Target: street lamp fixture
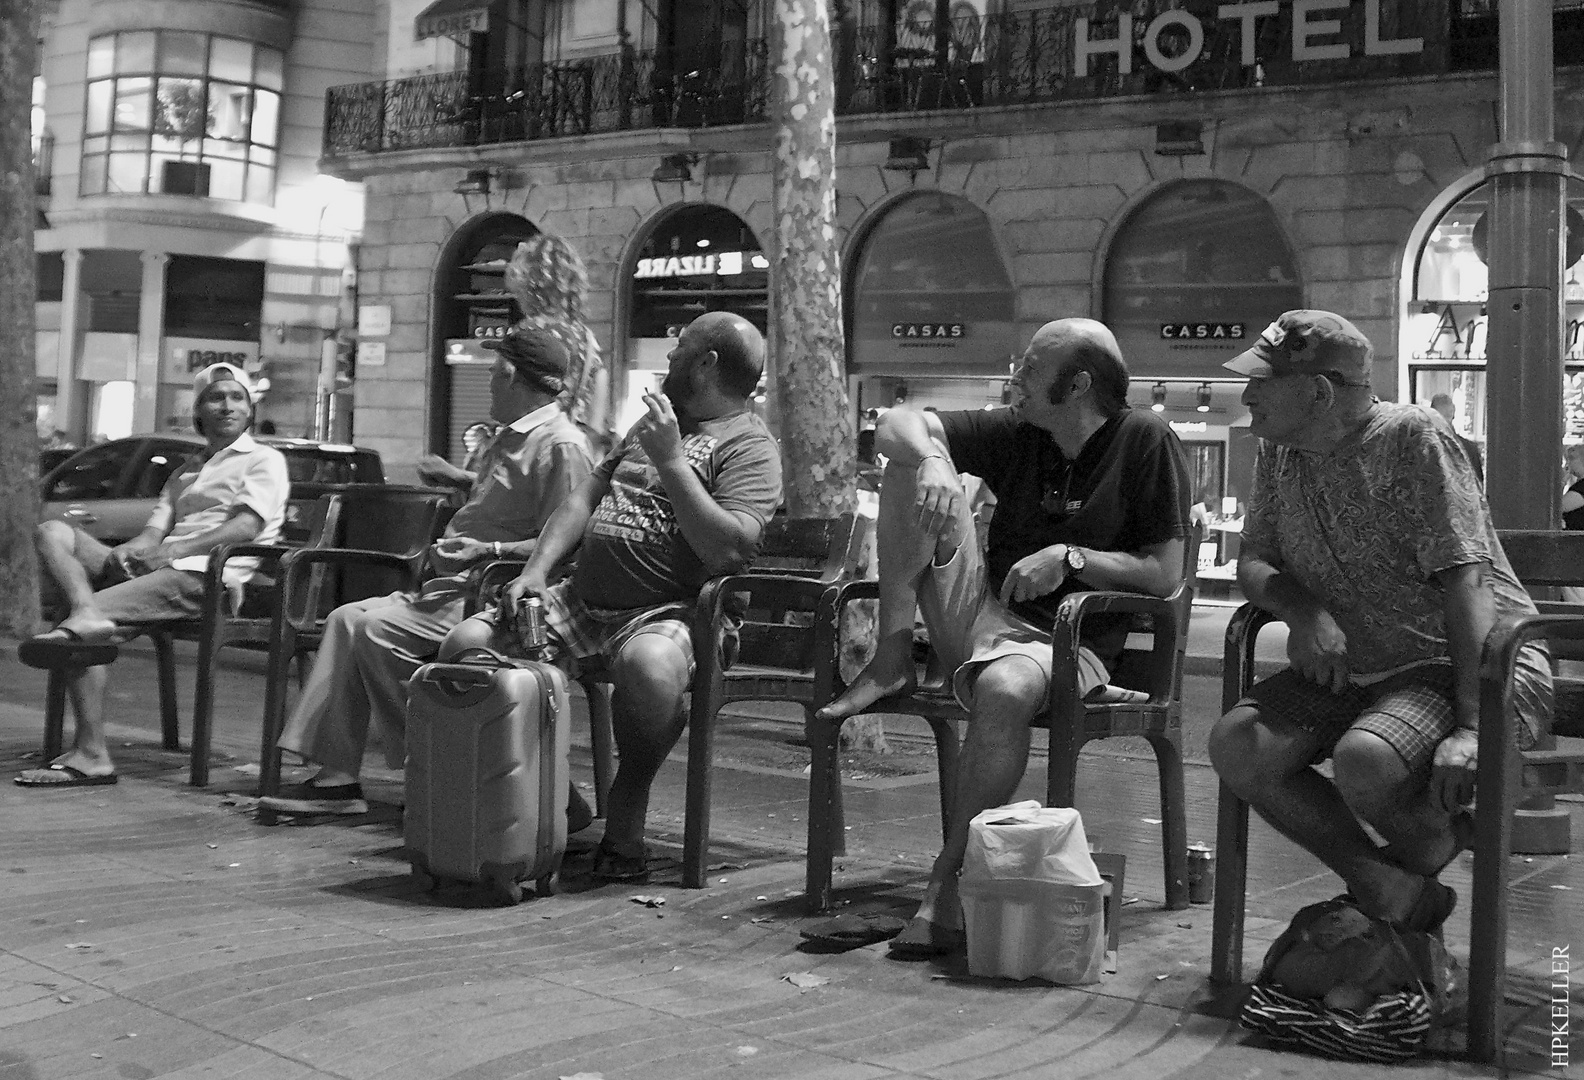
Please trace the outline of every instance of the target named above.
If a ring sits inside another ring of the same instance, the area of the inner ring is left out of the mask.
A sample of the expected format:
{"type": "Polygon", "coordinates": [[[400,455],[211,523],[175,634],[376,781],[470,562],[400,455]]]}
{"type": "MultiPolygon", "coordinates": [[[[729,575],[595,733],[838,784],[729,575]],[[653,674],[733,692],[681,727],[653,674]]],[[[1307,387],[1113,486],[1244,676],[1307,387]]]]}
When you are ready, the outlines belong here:
{"type": "Polygon", "coordinates": [[[1151,407],[1153,411],[1159,413],[1164,411],[1166,407],[1167,389],[1165,382],[1157,382],[1152,389],[1152,403],[1151,407]]]}
{"type": "Polygon", "coordinates": [[[659,182],[675,182],[684,183],[692,181],[691,166],[697,164],[699,157],[697,153],[683,152],[665,155],[652,175],[653,180],[659,182]]]}
{"type": "Polygon", "coordinates": [[[454,192],[461,195],[487,195],[491,187],[491,171],[487,169],[474,169],[468,171],[463,179],[454,186],[454,192]]]}
{"type": "Polygon", "coordinates": [[[1209,413],[1212,399],[1212,389],[1209,383],[1206,382],[1201,384],[1197,392],[1197,402],[1196,411],[1202,413],[1209,413]]]}

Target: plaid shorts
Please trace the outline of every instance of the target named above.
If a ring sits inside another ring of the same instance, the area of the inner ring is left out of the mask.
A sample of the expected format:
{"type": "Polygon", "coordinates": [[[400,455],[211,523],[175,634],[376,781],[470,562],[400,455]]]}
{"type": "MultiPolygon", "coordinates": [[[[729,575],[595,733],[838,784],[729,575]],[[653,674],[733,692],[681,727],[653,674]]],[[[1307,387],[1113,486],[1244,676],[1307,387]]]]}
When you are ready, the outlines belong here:
{"type": "Polygon", "coordinates": [[[550,587],[544,595],[546,622],[552,634],[571,659],[582,661],[597,656],[607,665],[614,661],[624,646],[639,634],[659,634],[679,647],[686,658],[690,677],[695,665],[690,623],[694,605],[687,601],[677,601],[652,608],[608,609],[590,607],[572,593],[569,578],[550,587]]]}
{"type": "MultiPolygon", "coordinates": [[[[1434,662],[1409,669],[1368,685],[1350,685],[1339,694],[1308,680],[1289,668],[1255,684],[1238,704],[1290,722],[1320,741],[1315,761],[1325,760],[1347,730],[1369,731],[1393,747],[1413,772],[1429,767],[1437,746],[1456,726],[1453,704],[1453,671],[1449,662],[1434,662]]],[[[1550,714],[1554,700],[1548,652],[1540,645],[1528,645],[1519,652],[1515,680],[1515,698],[1520,747],[1531,747],[1537,738],[1542,718],[1550,714]]]]}

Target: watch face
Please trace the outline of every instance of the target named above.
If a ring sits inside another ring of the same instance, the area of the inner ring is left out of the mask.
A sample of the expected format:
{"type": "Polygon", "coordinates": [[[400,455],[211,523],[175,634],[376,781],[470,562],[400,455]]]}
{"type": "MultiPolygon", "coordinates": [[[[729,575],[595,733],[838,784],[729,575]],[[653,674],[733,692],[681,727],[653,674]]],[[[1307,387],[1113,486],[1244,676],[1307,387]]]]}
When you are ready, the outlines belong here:
{"type": "Polygon", "coordinates": [[[1069,546],[1067,551],[1066,560],[1071,570],[1075,572],[1080,572],[1085,568],[1086,560],[1084,553],[1078,548],[1069,546]]]}

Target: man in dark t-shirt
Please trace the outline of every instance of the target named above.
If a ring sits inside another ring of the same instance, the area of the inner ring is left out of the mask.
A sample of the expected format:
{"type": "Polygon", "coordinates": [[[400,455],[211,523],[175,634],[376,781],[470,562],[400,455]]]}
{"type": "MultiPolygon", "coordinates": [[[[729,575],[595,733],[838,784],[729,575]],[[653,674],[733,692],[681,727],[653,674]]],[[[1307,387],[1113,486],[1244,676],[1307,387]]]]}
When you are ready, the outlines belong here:
{"type": "MultiPolygon", "coordinates": [[[[1180,444],[1162,418],[1127,407],[1128,373],[1115,339],[1106,326],[1085,318],[1046,323],[1034,336],[1013,379],[1015,399],[1012,409],[938,413],[892,409],[880,420],[876,448],[888,458],[877,527],[880,560],[880,613],[876,657],[821,715],[830,719],[854,715],[882,697],[911,689],[917,677],[910,657],[914,608],[921,610],[937,654],[954,670],[954,691],[971,713],[946,838],[918,913],[892,945],[893,954],[942,955],[962,947],[964,935],[957,881],[973,816],[1010,800],[1027,766],[1030,721],[1046,708],[1052,664],[1051,630],[1058,605],[1068,594],[1088,589],[1120,589],[1166,596],[1179,584],[1189,526],[1187,470],[1180,444]],[[998,500],[982,558],[958,476],[959,470],[982,477],[998,500]]],[[[1076,676],[1080,691],[1090,700],[1125,700],[1135,692],[1109,686],[1109,670],[1126,642],[1126,621],[1086,618],[1076,676]]]]}
{"type": "MultiPolygon", "coordinates": [[[[612,719],[619,756],[604,833],[592,873],[600,881],[637,881],[647,877],[644,832],[650,785],[684,727],[683,698],[691,683],[694,655],[689,625],[694,603],[707,578],[738,570],[754,556],[763,528],[782,499],[782,472],[778,448],[765,423],[750,411],[749,402],[763,372],[765,345],[755,326],[737,315],[717,311],[696,318],[679,335],[660,394],[644,394],[648,411],[547,523],[522,573],[506,588],[503,602],[513,605],[529,594],[541,597],[552,643],[571,659],[601,657],[613,682],[612,719]],[[549,585],[553,568],[575,549],[578,559],[570,579],[549,585]]],[[[440,647],[442,660],[481,644],[512,652],[519,644],[500,632],[493,608],[458,625],[440,647]]]]}

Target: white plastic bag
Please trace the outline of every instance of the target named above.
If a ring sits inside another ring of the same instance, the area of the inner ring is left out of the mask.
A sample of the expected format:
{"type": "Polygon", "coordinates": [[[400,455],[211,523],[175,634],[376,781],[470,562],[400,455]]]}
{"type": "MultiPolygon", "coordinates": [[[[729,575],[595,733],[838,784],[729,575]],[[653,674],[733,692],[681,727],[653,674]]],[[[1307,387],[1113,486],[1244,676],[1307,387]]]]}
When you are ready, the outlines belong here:
{"type": "Polygon", "coordinates": [[[975,975],[1016,979],[1038,977],[1060,985],[1098,982],[1105,950],[1104,884],[1090,854],[1080,814],[1073,808],[1046,808],[1034,800],[985,810],[973,819],[960,882],[967,934],[969,971],[975,975]]]}

